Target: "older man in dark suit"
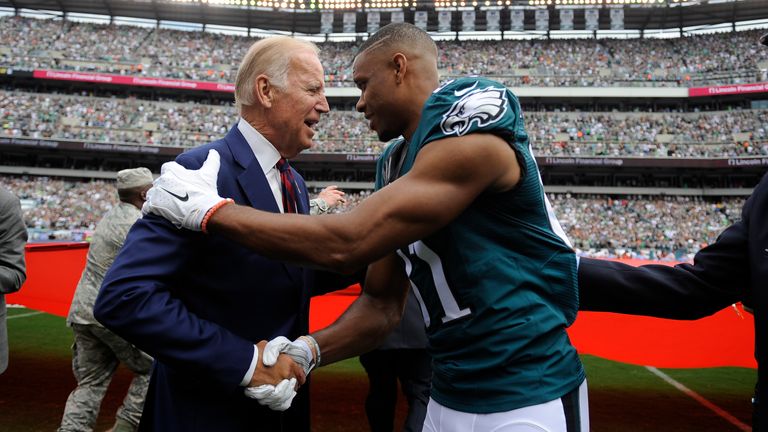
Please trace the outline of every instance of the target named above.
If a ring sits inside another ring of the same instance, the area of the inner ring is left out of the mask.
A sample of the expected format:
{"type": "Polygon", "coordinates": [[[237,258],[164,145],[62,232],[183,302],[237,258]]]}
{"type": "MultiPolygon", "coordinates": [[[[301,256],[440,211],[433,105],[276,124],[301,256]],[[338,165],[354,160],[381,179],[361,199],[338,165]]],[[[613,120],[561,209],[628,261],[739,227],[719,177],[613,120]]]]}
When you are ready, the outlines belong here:
{"type": "MultiPolygon", "coordinates": [[[[274,411],[243,395],[246,387],[279,383],[280,379],[296,375],[303,376],[303,371],[284,355],[282,367],[265,368],[261,362],[262,351],[254,343],[282,335],[298,336],[307,332],[309,300],[315,274],[301,267],[268,259],[224,238],[179,229],[160,217],[148,216],[135,223],[119,256],[107,275],[95,307],[95,317],[107,327],[156,358],[140,429],[160,431],[308,431],[308,393],[301,390],[289,411],[274,411]],[[268,375],[277,368],[281,376],[268,375]]],[[[243,60],[236,80],[236,101],[242,117],[224,138],[178,156],[177,163],[192,170],[201,167],[210,150],[218,151],[221,167],[217,183],[218,190],[238,203],[274,213],[284,212],[309,213],[309,203],[304,180],[285,162],[312,145],[313,127],[329,109],[324,93],[324,77],[316,46],[308,42],[286,37],[274,37],[254,43],[243,60]]],[[[286,409],[286,404],[266,402],[271,408],[286,409]]]]}

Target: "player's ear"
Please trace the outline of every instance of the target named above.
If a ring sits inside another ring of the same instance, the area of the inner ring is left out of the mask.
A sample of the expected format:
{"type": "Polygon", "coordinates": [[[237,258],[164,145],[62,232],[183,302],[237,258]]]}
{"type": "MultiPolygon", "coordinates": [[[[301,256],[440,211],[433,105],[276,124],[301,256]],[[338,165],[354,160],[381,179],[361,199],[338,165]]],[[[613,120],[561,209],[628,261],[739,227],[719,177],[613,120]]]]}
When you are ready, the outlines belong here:
{"type": "Polygon", "coordinates": [[[399,53],[394,54],[393,59],[394,70],[395,76],[395,80],[396,84],[401,84],[407,68],[407,57],[403,53],[399,53]]]}

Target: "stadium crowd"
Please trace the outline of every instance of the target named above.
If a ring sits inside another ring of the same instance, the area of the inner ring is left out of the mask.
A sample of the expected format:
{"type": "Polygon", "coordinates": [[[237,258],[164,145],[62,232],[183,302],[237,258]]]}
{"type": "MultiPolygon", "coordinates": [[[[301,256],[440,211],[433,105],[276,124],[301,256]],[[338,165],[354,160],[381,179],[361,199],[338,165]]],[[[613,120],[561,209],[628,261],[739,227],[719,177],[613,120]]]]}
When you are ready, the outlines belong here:
{"type": "MultiPolygon", "coordinates": [[[[544,156],[598,156],[727,157],[768,155],[768,110],[747,109],[727,111],[692,112],[593,112],[529,111],[525,113],[525,120],[536,154],[544,156]]],[[[37,138],[184,147],[193,147],[219,138],[234,124],[237,114],[233,106],[66,95],[0,91],[0,137],[37,138]]],[[[317,126],[315,152],[380,153],[382,146],[358,112],[333,110],[317,126]]]]}
{"type": "MultiPolygon", "coordinates": [[[[511,86],[692,86],[757,82],[766,78],[758,65],[768,59],[768,52],[758,49],[756,42],[761,29],[739,32],[699,35],[670,39],[621,39],[462,41],[441,41],[439,65],[445,77],[475,74],[494,77],[511,86]]],[[[54,69],[233,83],[239,60],[255,38],[208,32],[87,23],[3,16],[0,20],[0,65],[15,69],[54,69]]],[[[320,44],[329,85],[351,86],[351,59],[357,44],[350,42],[328,42],[320,44]]]]}
{"type": "MultiPolygon", "coordinates": [[[[744,202],[743,198],[726,198],[714,201],[697,197],[667,196],[663,197],[551,194],[550,199],[558,217],[576,249],[587,256],[626,257],[677,260],[690,258],[699,248],[714,241],[721,230],[739,218],[739,212],[744,202]]],[[[43,177],[24,177],[0,176],[0,185],[21,198],[25,221],[30,233],[30,242],[88,240],[101,216],[118,202],[111,182],[66,180],[43,177]]],[[[330,210],[335,213],[348,211],[370,195],[371,191],[347,192],[346,203],[330,210]]]]}
{"type": "Polygon", "coordinates": [[[98,222],[118,201],[113,182],[99,181],[80,182],[43,177],[28,178],[8,176],[0,176],[0,186],[16,195],[21,201],[25,223],[28,229],[30,242],[55,240],[80,241],[85,240],[95,228],[98,222]]]}

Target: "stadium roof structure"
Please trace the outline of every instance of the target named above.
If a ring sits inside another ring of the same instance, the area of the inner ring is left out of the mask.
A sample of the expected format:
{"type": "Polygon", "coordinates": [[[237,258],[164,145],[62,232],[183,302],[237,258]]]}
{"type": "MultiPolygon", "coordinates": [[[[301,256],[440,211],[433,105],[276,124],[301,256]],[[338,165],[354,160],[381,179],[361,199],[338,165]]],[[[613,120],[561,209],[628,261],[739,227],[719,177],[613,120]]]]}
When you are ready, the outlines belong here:
{"type": "Polygon", "coordinates": [[[380,12],[380,26],[390,22],[392,13],[402,11],[405,22],[413,22],[417,12],[426,12],[428,32],[439,31],[439,13],[451,12],[450,32],[462,31],[462,12],[475,10],[475,32],[487,31],[487,10],[498,10],[500,30],[511,31],[512,11],[524,10],[524,32],[536,30],[536,10],[545,9],[549,11],[548,30],[561,30],[559,10],[573,8],[573,29],[585,30],[585,9],[598,9],[599,30],[611,30],[611,11],[618,8],[623,9],[624,30],[656,30],[704,27],[748,21],[768,19],[768,0],[502,0],[463,0],[453,1],[415,0],[411,2],[379,0],[111,0],[0,0],[0,6],[18,10],[51,11],[63,14],[77,13],[223,26],[293,34],[318,35],[329,33],[366,34],[368,12],[380,12]],[[333,14],[332,32],[322,28],[323,14],[328,21],[328,14],[333,14]],[[344,14],[355,13],[354,32],[349,24],[345,26],[344,14]],[[435,5],[447,5],[457,7],[440,8],[435,5]],[[390,7],[397,4],[409,6],[400,8],[390,7]]]}

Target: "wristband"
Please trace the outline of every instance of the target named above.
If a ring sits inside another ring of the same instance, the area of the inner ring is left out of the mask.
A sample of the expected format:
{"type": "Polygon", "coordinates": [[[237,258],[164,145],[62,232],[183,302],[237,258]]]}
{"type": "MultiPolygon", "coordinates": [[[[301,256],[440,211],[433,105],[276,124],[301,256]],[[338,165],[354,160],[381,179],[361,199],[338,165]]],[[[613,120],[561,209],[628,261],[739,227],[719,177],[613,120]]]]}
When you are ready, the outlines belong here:
{"type": "Polygon", "coordinates": [[[208,210],[203,218],[201,225],[201,232],[208,234],[207,228],[207,224],[212,215],[222,207],[228,204],[234,203],[234,200],[230,198],[226,198],[216,204],[208,210]]]}
{"type": "Polygon", "coordinates": [[[312,368],[320,366],[321,359],[321,355],[319,346],[316,340],[310,335],[299,336],[299,339],[302,339],[310,348],[314,350],[315,356],[312,368]]]}

